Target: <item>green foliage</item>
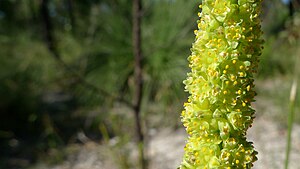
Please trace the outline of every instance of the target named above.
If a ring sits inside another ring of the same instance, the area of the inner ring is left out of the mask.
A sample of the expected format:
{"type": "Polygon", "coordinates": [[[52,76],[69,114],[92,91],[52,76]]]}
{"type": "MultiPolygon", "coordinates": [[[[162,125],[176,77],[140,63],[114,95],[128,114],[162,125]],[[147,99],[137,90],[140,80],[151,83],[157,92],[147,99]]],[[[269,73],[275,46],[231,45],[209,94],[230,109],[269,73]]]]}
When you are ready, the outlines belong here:
{"type": "Polygon", "coordinates": [[[263,18],[264,20],[262,24],[262,27],[265,33],[265,36],[268,37],[273,36],[278,34],[285,29],[285,23],[289,16],[288,6],[280,2],[283,2],[280,0],[272,0],[270,1],[264,1],[263,6],[264,9],[262,13],[263,14],[263,18]]]}
{"type": "Polygon", "coordinates": [[[178,117],[174,116],[174,112],[178,112],[181,102],[184,97],[182,81],[187,71],[187,62],[184,56],[188,55],[189,50],[193,37],[192,30],[197,26],[191,21],[196,19],[195,15],[197,11],[197,2],[180,0],[178,1],[149,1],[145,2],[145,20],[143,23],[143,49],[145,60],[144,59],[145,96],[144,103],[149,116],[155,115],[155,116],[163,114],[163,118],[159,119],[158,124],[151,124],[152,126],[164,124],[169,126],[172,125],[177,125],[178,117]],[[156,105],[154,106],[146,106],[150,104],[156,105]]]}
{"type": "MultiPolygon", "coordinates": [[[[126,143],[135,135],[127,131],[132,131],[134,124],[132,120],[132,109],[118,99],[131,101],[134,90],[133,73],[134,59],[133,61],[131,30],[132,25],[131,16],[131,1],[126,0],[82,1],[73,1],[72,10],[66,1],[49,0],[48,8],[52,25],[52,39],[63,65],[49,48],[46,37],[45,21],[41,15],[41,4],[31,0],[19,2],[13,1],[0,1],[0,11],[3,15],[0,20],[1,27],[0,32],[0,60],[1,66],[0,70],[1,101],[0,105],[1,115],[0,126],[1,148],[12,156],[29,159],[37,155],[26,150],[22,145],[29,143],[33,145],[32,149],[39,151],[62,146],[68,142],[80,141],[77,137],[77,133],[83,131],[89,138],[102,138],[99,126],[106,124],[109,137],[118,136],[120,140],[119,147],[126,143]],[[19,144],[12,147],[7,146],[11,140],[17,140],[19,144]],[[14,26],[17,21],[18,27],[14,26]],[[19,12],[14,12],[17,8],[19,12]]],[[[176,113],[180,108],[180,100],[184,95],[181,82],[186,71],[186,58],[181,56],[187,55],[193,37],[192,30],[196,25],[189,21],[195,19],[196,7],[196,2],[179,0],[177,1],[145,1],[142,32],[143,38],[143,73],[145,85],[143,103],[143,116],[150,116],[151,119],[158,118],[157,124],[151,122],[150,127],[161,125],[161,116],[171,117],[165,125],[177,125],[176,113]]],[[[8,162],[9,155],[3,160],[8,162]]],[[[126,150],[124,155],[120,159],[126,158],[126,150]]]]}
{"type": "Polygon", "coordinates": [[[297,53],[296,49],[298,48],[294,44],[290,44],[289,40],[289,36],[292,34],[288,31],[292,26],[289,24],[290,22],[288,7],[283,4],[278,0],[274,0],[276,1],[271,1],[265,2],[264,6],[265,6],[263,11],[264,19],[262,25],[264,32],[264,38],[266,42],[264,46],[265,48],[260,59],[260,64],[258,72],[258,77],[264,78],[279,75],[288,75],[292,73],[293,69],[290,68],[294,66],[294,57],[297,53]]]}

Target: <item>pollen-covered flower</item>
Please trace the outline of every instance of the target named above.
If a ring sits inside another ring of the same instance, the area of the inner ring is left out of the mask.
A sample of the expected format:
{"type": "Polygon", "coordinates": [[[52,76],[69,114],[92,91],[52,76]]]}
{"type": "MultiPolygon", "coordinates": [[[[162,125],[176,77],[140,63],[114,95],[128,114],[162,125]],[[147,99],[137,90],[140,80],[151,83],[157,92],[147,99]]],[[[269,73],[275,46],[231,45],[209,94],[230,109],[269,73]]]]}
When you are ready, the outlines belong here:
{"type": "Polygon", "coordinates": [[[203,12],[199,13],[198,28],[195,32],[196,38],[191,50],[191,54],[188,58],[190,70],[187,78],[184,82],[186,91],[190,94],[188,100],[184,105],[184,111],[182,111],[182,121],[188,134],[188,139],[185,148],[185,154],[180,169],[209,169],[216,168],[224,169],[243,168],[247,169],[253,167],[253,162],[257,160],[255,151],[252,143],[246,140],[246,134],[247,130],[252,124],[255,112],[251,106],[255,95],[253,80],[253,73],[255,73],[258,63],[258,58],[261,54],[263,40],[260,38],[262,34],[259,17],[262,0],[203,0],[200,6],[203,12]]]}

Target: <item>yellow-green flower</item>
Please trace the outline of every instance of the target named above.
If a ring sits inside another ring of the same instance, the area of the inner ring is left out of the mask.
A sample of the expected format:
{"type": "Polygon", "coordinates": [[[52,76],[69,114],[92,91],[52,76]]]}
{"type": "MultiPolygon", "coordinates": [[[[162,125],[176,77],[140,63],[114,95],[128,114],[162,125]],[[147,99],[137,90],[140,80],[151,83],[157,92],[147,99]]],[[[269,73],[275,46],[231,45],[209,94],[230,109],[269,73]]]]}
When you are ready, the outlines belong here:
{"type": "Polygon", "coordinates": [[[183,161],[180,167],[182,169],[224,169],[243,168],[247,169],[253,167],[253,162],[257,160],[255,151],[252,143],[246,140],[246,134],[247,130],[252,124],[255,112],[251,106],[255,95],[253,80],[253,73],[255,73],[258,63],[258,58],[261,54],[263,40],[260,38],[262,34],[259,17],[262,0],[203,0],[200,6],[203,12],[199,13],[198,28],[195,32],[196,38],[191,50],[191,54],[188,58],[190,71],[187,78],[184,82],[186,91],[190,94],[188,101],[184,105],[184,111],[182,111],[182,121],[188,134],[183,161]]]}

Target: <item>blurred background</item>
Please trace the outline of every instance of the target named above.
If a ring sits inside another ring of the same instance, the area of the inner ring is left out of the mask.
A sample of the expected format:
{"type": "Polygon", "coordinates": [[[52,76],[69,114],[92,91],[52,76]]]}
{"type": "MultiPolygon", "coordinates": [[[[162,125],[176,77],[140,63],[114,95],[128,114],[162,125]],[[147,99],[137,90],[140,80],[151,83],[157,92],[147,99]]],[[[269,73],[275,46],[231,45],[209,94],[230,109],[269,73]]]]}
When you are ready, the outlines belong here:
{"type": "MultiPolygon", "coordinates": [[[[132,18],[134,14],[133,1],[125,0],[0,0],[0,152],[0,169],[128,169],[137,168],[166,169],[176,168],[180,163],[183,153],[185,134],[180,121],[182,106],[187,97],[182,82],[189,70],[187,61],[194,38],[193,31],[196,27],[198,8],[201,1],[181,0],[143,0],[140,15],[141,38],[138,42],[141,46],[141,78],[143,85],[137,85],[137,58],[134,51],[133,26],[135,22],[132,18]],[[140,88],[142,95],[136,95],[140,88]]],[[[299,41],[300,29],[300,0],[264,0],[262,17],[265,43],[263,54],[260,59],[260,65],[256,78],[257,102],[253,105],[257,111],[255,123],[249,133],[249,138],[254,141],[259,153],[259,161],[255,163],[255,168],[283,168],[286,148],[287,123],[290,101],[290,92],[294,77],[298,77],[297,70],[297,60],[300,56],[300,45],[299,41]]],[[[300,160],[300,133],[299,96],[296,100],[290,164],[290,168],[299,168],[296,162],[300,160]]]]}

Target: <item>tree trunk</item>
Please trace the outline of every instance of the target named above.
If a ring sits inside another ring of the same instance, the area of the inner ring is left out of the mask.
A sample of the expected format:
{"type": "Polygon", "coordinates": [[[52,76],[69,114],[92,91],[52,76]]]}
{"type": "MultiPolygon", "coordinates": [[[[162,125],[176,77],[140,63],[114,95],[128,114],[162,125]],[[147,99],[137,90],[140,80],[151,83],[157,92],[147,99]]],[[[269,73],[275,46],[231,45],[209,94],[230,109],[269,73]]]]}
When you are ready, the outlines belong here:
{"type": "Polygon", "coordinates": [[[48,9],[48,0],[41,0],[41,8],[40,6],[41,13],[41,17],[44,28],[43,30],[46,32],[44,32],[45,40],[46,40],[49,51],[55,56],[53,57],[59,58],[59,54],[57,50],[55,44],[56,46],[55,41],[53,35],[53,24],[52,24],[48,9]]]}
{"type": "Polygon", "coordinates": [[[77,33],[76,32],[76,23],[74,13],[74,9],[73,0],[67,0],[67,7],[70,20],[71,29],[73,34],[77,33]]]}
{"type": "Polygon", "coordinates": [[[133,46],[133,52],[135,60],[135,66],[134,70],[135,82],[136,86],[135,87],[134,108],[135,121],[136,129],[136,133],[138,141],[139,152],[139,156],[140,164],[142,169],[146,169],[146,160],[144,152],[144,135],[142,129],[141,116],[141,110],[142,92],[143,88],[142,67],[142,53],[141,44],[142,46],[141,39],[141,22],[142,4],[141,0],[134,0],[133,3],[133,26],[132,30],[133,46]]]}

